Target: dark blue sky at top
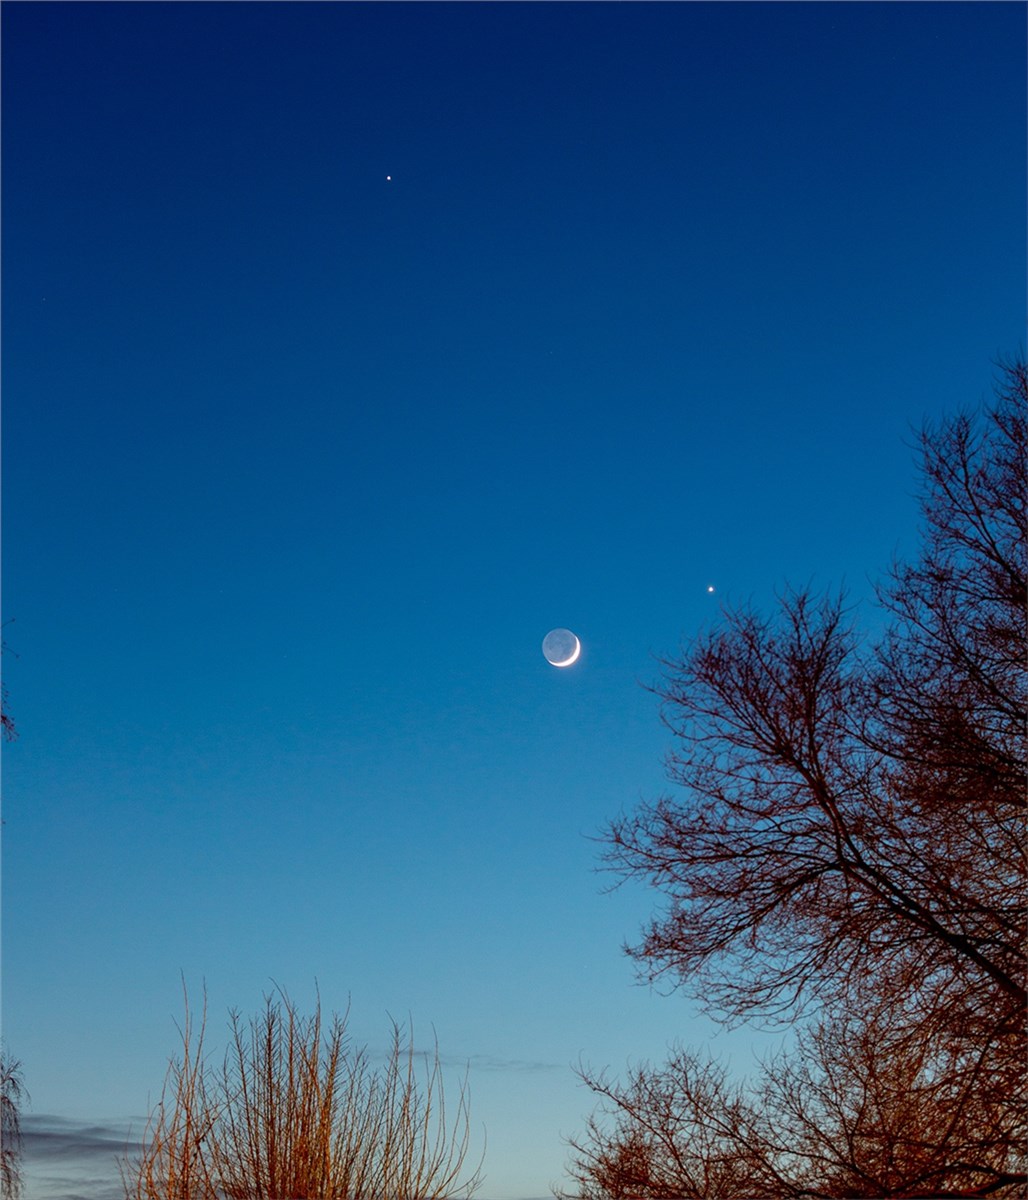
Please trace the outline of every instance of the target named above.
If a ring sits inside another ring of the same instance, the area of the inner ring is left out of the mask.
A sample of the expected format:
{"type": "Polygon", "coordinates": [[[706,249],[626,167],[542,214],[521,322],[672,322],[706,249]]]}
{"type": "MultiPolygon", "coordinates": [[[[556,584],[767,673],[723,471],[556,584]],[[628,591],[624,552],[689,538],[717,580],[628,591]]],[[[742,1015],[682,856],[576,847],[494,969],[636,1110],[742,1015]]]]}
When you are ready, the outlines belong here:
{"type": "Polygon", "coordinates": [[[545,1096],[479,1080],[496,1196],[540,1194],[560,1175],[561,1144],[585,1114],[567,1062],[621,1063],[689,1032],[693,1009],[635,990],[618,946],[647,914],[650,896],[599,897],[591,835],[621,807],[660,790],[665,735],[643,681],[727,599],[769,607],[785,582],[847,583],[858,602],[893,554],[916,545],[911,428],[988,395],[995,359],[1024,345],[1025,7],[1015,4],[5,4],[3,8],[4,600],[7,680],[21,733],[5,762],[5,1023],[40,1111],[105,1118],[142,1109],[172,1049],[179,973],[208,980],[215,1003],[253,1009],[270,976],[371,1014],[412,1009],[459,1056],[545,1065],[545,1096]],[[538,647],[553,625],[574,628],[585,648],[575,671],[553,672],[538,647]],[[94,1054],[113,1064],[104,1096],[94,1094],[94,1054]]]}

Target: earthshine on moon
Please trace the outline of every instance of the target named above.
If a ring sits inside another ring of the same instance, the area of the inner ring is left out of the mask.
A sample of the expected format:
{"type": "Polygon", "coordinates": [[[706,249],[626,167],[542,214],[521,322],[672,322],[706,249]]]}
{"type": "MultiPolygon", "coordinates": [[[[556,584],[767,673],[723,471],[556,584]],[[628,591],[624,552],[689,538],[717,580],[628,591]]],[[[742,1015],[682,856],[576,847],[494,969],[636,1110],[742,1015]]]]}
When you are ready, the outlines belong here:
{"type": "Polygon", "coordinates": [[[579,657],[581,650],[581,643],[577,636],[569,630],[562,628],[557,628],[549,632],[543,640],[542,649],[544,656],[551,665],[562,668],[572,665],[579,657]]]}

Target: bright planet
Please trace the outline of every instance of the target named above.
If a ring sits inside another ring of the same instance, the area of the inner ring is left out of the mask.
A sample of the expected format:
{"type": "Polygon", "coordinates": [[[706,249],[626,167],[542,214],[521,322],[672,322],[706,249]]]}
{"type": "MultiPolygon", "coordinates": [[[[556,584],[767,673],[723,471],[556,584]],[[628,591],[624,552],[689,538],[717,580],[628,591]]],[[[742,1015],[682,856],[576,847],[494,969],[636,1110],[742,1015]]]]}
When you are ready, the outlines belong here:
{"type": "Polygon", "coordinates": [[[577,636],[569,630],[562,628],[558,628],[550,631],[542,641],[542,651],[544,656],[550,664],[556,667],[567,667],[573,664],[579,657],[581,650],[581,643],[577,636]]]}

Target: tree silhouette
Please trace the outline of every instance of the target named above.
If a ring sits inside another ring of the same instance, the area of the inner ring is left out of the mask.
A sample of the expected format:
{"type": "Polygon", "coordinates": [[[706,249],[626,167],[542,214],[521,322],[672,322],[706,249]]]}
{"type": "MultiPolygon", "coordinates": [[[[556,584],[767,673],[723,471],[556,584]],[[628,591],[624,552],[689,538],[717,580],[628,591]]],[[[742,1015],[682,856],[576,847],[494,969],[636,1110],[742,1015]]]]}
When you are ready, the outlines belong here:
{"type": "Polygon", "coordinates": [[[20,1062],[4,1050],[0,1052],[0,1195],[15,1200],[22,1193],[20,1106],[26,1094],[24,1087],[20,1062]]]}
{"type": "MultiPolygon", "coordinates": [[[[664,665],[663,716],[675,739],[668,774],[681,790],[612,823],[606,835],[606,864],[621,877],[644,879],[661,893],[664,904],[630,952],[643,975],[699,995],[709,1012],[727,1022],[756,1017],[786,1021],[817,1013],[794,1058],[766,1064],[759,1105],[777,1117],[777,1132],[751,1112],[716,1152],[739,1167],[742,1189],[681,1194],[871,1196],[1025,1193],[1025,842],[1026,594],[1025,463],[1028,384],[1024,362],[1003,365],[994,402],[981,413],[960,415],[922,433],[924,541],[918,562],[895,565],[878,596],[891,621],[885,638],[868,648],[857,635],[841,597],[789,591],[772,621],[747,608],[727,611],[721,624],[664,665]]],[[[608,1149],[595,1121],[571,1171],[587,1194],[610,1195],[599,1162],[608,1149]]],[[[615,1140],[637,1129],[641,1094],[584,1073],[622,1123],[615,1140]]],[[[682,1078],[676,1102],[694,1121],[702,1110],[694,1061],[682,1078]]],[[[674,1068],[651,1074],[673,1093],[674,1068]]]]}

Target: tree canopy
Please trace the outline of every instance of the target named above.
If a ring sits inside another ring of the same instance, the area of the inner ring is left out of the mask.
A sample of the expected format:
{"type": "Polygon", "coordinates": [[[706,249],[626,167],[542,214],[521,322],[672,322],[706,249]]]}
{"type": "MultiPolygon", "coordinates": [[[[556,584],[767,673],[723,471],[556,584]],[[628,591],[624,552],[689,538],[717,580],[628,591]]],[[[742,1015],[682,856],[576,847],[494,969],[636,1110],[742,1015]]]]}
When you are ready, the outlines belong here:
{"type": "Polygon", "coordinates": [[[663,666],[663,718],[674,737],[667,769],[678,789],[613,822],[606,833],[606,865],[621,878],[643,879],[661,895],[661,907],[630,952],[643,976],[688,991],[725,1022],[756,1018],[803,1022],[796,1052],[765,1064],[762,1083],[732,1089],[714,1064],[680,1051],[662,1068],[642,1068],[626,1085],[584,1072],[607,1109],[575,1143],[572,1174],[585,1196],[877,1196],[1025,1194],[1026,840],[1026,463],[1028,379],[1023,361],[1004,365],[994,400],[981,412],[960,414],[921,432],[923,539],[918,561],[895,564],[877,593],[889,626],[877,643],[860,637],[842,596],[789,591],[772,619],[740,607],[663,666]]]}

